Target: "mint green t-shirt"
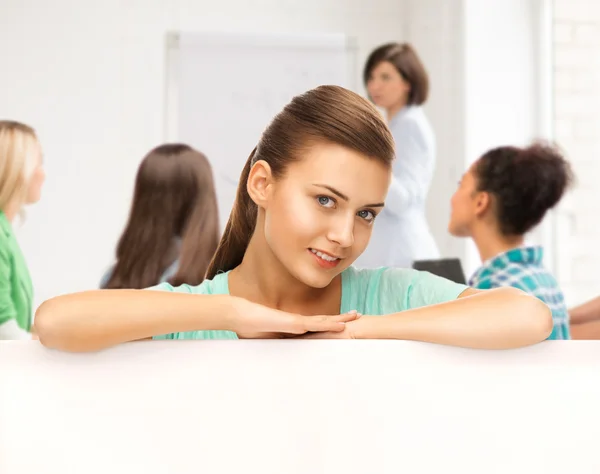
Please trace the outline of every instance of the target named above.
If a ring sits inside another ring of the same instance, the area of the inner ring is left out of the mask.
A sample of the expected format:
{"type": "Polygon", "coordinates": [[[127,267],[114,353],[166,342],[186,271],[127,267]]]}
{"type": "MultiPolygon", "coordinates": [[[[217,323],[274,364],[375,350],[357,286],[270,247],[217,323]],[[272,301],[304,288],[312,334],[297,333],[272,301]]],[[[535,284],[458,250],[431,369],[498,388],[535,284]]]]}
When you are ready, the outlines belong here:
{"type": "MultiPolygon", "coordinates": [[[[447,302],[455,299],[468,287],[431,274],[431,273],[401,268],[358,269],[350,267],[342,273],[342,290],[340,314],[355,310],[363,315],[375,316],[395,313],[424,306],[447,302]]],[[[229,272],[216,275],[212,280],[206,280],[197,286],[182,285],[175,288],[166,282],[148,289],[175,292],[210,295],[218,295],[229,294],[228,279],[229,272]]],[[[206,330],[174,333],[156,336],[152,339],[238,339],[236,333],[222,330],[206,330]]]]}

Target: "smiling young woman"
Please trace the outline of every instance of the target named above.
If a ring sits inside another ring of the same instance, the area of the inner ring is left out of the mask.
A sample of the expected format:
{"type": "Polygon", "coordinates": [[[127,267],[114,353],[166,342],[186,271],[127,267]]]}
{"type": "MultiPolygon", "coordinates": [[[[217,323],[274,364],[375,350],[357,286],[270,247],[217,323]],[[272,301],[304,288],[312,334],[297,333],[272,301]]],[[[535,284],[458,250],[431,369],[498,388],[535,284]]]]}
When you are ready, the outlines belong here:
{"type": "Polygon", "coordinates": [[[351,266],[368,244],[376,217],[382,210],[391,181],[394,147],[391,133],[373,106],[356,94],[337,86],[321,86],[294,98],[270,123],[244,165],[232,213],[203,283],[197,286],[161,284],[149,290],[99,290],[56,297],[43,303],[36,314],[40,342],[49,347],[73,351],[95,350],[127,341],[142,339],[227,339],[305,335],[312,337],[351,337],[408,339],[479,348],[509,348],[535,343],[546,338],[553,326],[549,310],[541,301],[511,288],[479,292],[430,274],[407,269],[358,270],[351,266]]]}

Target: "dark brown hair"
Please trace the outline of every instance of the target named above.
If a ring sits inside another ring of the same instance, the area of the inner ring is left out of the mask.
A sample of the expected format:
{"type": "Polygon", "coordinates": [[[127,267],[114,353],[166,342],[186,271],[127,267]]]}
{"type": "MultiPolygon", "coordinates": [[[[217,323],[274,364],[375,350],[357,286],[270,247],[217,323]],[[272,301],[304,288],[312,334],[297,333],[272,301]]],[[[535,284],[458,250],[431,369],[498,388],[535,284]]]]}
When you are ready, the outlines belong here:
{"type": "Polygon", "coordinates": [[[485,153],[475,164],[474,171],[478,191],[491,193],[501,233],[506,236],[523,235],[540,223],[547,211],[557,204],[574,179],[570,165],[557,148],[548,144],[537,143],[525,148],[506,146],[493,149],[485,153]]]}
{"type": "Polygon", "coordinates": [[[369,82],[373,69],[383,62],[389,62],[396,68],[399,73],[411,86],[407,101],[407,105],[421,105],[426,102],[429,92],[429,79],[428,74],[422,62],[412,46],[407,43],[389,43],[379,47],[372,52],[368,58],[363,73],[363,78],[365,86],[369,82]]]}
{"type": "Polygon", "coordinates": [[[132,205],[128,221],[117,247],[117,262],[105,288],[144,288],[157,284],[165,271],[175,260],[179,259],[177,272],[170,281],[173,285],[187,284],[196,285],[203,281],[209,263],[217,247],[219,237],[218,210],[211,166],[203,154],[184,144],[165,144],[152,150],[142,161],[137,174],[132,205]]]}
{"type": "Polygon", "coordinates": [[[294,98],[273,120],[264,132],[257,146],[250,155],[242,171],[233,209],[216,253],[208,269],[207,278],[212,279],[217,273],[231,270],[241,263],[256,225],[257,207],[248,194],[247,183],[251,167],[261,159],[268,163],[275,178],[281,177],[290,163],[301,158],[303,152],[318,143],[331,143],[343,146],[369,157],[391,165],[394,158],[394,142],[390,132],[379,113],[370,103],[353,92],[337,86],[320,86],[294,98]]]}

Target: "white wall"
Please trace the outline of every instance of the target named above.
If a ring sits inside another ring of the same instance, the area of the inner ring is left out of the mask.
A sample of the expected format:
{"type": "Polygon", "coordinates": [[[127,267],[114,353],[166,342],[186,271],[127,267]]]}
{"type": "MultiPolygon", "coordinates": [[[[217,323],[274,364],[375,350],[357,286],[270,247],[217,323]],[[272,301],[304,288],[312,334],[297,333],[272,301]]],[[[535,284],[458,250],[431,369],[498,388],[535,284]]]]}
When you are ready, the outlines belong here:
{"type": "MultiPolygon", "coordinates": [[[[405,0],[405,27],[407,39],[416,45],[432,76],[431,98],[426,108],[437,135],[438,143],[437,167],[428,204],[428,216],[443,255],[462,257],[467,275],[471,274],[480,264],[479,257],[471,241],[451,237],[446,231],[450,210],[449,201],[463,172],[484,152],[493,147],[510,144],[523,145],[545,133],[541,90],[545,79],[541,73],[544,63],[540,54],[541,24],[544,2],[540,0],[405,0]]],[[[531,235],[530,241],[545,243],[544,228],[531,235]]]]}
{"type": "Polygon", "coordinates": [[[554,122],[556,139],[563,147],[571,161],[577,179],[575,188],[563,201],[557,213],[557,245],[561,250],[558,261],[559,281],[570,305],[575,305],[600,294],[600,279],[597,272],[600,267],[600,227],[598,223],[600,212],[600,192],[598,188],[600,175],[600,2],[593,0],[555,0],[554,29],[554,122]]]}
{"type": "Polygon", "coordinates": [[[594,341],[549,341],[524,349],[505,351],[478,351],[399,341],[161,341],[133,343],[97,353],[70,354],[47,350],[36,342],[0,342],[0,472],[8,474],[125,473],[131,474],[176,473],[336,474],[459,473],[463,474],[558,473],[597,474],[600,470],[597,446],[600,435],[599,396],[600,345],[594,341]]]}
{"type": "Polygon", "coordinates": [[[465,241],[451,236],[447,231],[447,227],[450,214],[450,199],[464,170],[465,144],[465,116],[464,69],[465,53],[462,38],[464,25],[463,16],[463,0],[405,0],[404,30],[406,31],[405,39],[414,44],[429,72],[431,81],[430,97],[424,107],[436,134],[437,146],[437,161],[427,205],[427,217],[442,256],[465,257],[465,241]]]}
{"type": "Polygon", "coordinates": [[[5,48],[0,77],[0,113],[4,117],[25,121],[38,129],[44,147],[48,178],[42,202],[30,209],[26,224],[19,233],[35,284],[36,304],[56,294],[96,287],[103,271],[111,263],[115,244],[127,216],[135,171],[143,155],[164,139],[164,44],[166,31],[195,31],[342,32],[358,38],[359,68],[372,48],[383,42],[402,38],[403,4],[401,0],[309,0],[297,1],[265,0],[250,2],[243,0],[211,1],[205,0],[83,1],[4,0],[0,8],[0,42],[5,48]]]}
{"type": "Polygon", "coordinates": [[[535,136],[535,70],[534,45],[535,38],[533,28],[531,1],[515,0],[499,0],[483,2],[476,0],[467,0],[465,40],[466,52],[466,126],[467,134],[466,159],[470,163],[493,145],[506,144],[523,144],[535,136]]]}
{"type": "Polygon", "coordinates": [[[135,172],[144,153],[164,139],[165,34],[169,31],[300,32],[341,32],[358,38],[357,81],[360,85],[363,61],[374,46],[391,40],[414,42],[432,76],[431,100],[425,106],[438,138],[438,165],[428,203],[428,216],[443,255],[469,257],[465,267],[469,274],[479,262],[466,241],[452,238],[446,233],[450,197],[464,168],[488,147],[506,143],[525,143],[536,133],[535,30],[539,0],[375,0],[369,3],[358,0],[255,1],[161,0],[129,1],[107,0],[101,5],[90,0],[80,1],[4,0],[0,13],[0,44],[11,45],[0,74],[1,115],[30,123],[38,129],[45,149],[48,177],[42,202],[30,209],[26,224],[19,233],[30,266],[36,290],[35,304],[57,294],[95,287],[113,257],[114,247],[126,219],[135,172]]]}
{"type": "MultiPolygon", "coordinates": [[[[540,30],[544,4],[539,0],[491,0],[483,2],[479,0],[464,0],[465,86],[465,168],[490,148],[505,145],[523,146],[544,134],[544,119],[540,116],[542,109],[540,90],[544,81],[540,52],[540,30]]],[[[466,265],[472,272],[481,262],[474,246],[469,243],[467,250],[466,265]]],[[[533,243],[545,243],[541,227],[528,239],[533,243]]]]}

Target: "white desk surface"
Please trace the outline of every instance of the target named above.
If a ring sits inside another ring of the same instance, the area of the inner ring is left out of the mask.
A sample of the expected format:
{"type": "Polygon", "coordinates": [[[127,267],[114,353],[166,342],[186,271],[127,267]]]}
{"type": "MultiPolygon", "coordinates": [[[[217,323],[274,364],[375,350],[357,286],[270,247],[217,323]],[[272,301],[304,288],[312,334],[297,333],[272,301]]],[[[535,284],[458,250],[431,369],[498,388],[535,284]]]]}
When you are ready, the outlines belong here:
{"type": "Polygon", "coordinates": [[[131,343],[97,353],[71,354],[44,349],[38,342],[0,342],[0,474],[233,473],[292,474],[301,473],[377,474],[382,473],[504,473],[600,473],[600,342],[554,341],[512,351],[476,351],[402,341],[323,341],[259,340],[251,341],[160,341],[131,343]]]}

